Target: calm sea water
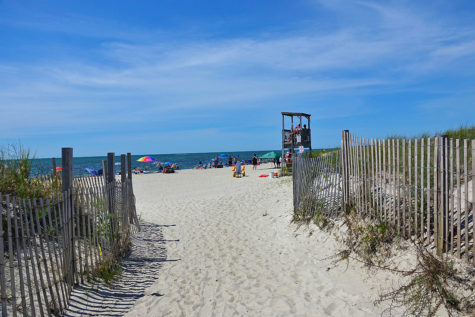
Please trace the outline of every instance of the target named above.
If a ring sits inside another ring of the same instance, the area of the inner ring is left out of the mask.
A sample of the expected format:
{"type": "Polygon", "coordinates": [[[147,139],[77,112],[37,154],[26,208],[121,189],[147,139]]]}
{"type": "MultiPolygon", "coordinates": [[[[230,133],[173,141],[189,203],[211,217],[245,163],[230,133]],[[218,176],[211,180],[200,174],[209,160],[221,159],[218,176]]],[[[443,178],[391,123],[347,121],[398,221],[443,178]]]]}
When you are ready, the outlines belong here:
{"type": "MultiPolygon", "coordinates": [[[[196,153],[174,154],[150,154],[132,155],[132,167],[137,167],[144,168],[148,166],[152,170],[156,170],[150,163],[136,162],[141,157],[147,155],[152,157],[161,162],[168,162],[177,163],[181,169],[190,169],[195,167],[200,160],[204,164],[210,162],[216,155],[225,154],[236,157],[241,160],[248,160],[252,159],[254,152],[259,156],[273,150],[267,150],[265,151],[253,151],[231,152],[222,152],[196,153]]],[[[74,176],[89,175],[85,168],[91,168],[97,170],[102,169],[102,160],[106,160],[107,156],[98,156],[94,157],[75,157],[73,161],[74,176]]],[[[52,163],[51,159],[35,159],[33,163],[33,174],[47,174],[51,173],[52,167],[52,163]]],[[[116,172],[120,171],[120,156],[115,156],[116,166],[116,172]]],[[[61,160],[60,158],[56,160],[57,162],[57,166],[61,166],[61,160]]],[[[222,161],[228,159],[219,159],[222,161]]]]}

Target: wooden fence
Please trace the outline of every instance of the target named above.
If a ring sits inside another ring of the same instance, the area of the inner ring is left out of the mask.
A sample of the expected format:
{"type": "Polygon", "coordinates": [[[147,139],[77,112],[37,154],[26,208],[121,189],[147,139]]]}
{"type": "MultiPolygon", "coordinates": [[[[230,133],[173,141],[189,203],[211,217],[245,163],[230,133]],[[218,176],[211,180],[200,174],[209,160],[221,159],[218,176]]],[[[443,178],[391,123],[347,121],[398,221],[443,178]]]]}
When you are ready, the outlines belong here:
{"type": "MultiPolygon", "coordinates": [[[[313,191],[313,200],[322,202],[323,190],[338,192],[341,187],[342,196],[332,195],[332,201],[342,199],[341,207],[350,208],[363,215],[389,222],[395,226],[401,236],[420,242],[436,250],[439,255],[445,252],[474,263],[474,207],[475,195],[473,175],[475,170],[475,140],[450,139],[443,136],[433,138],[407,139],[366,139],[354,136],[346,130],[342,132],[342,144],[339,154],[332,154],[340,157],[340,177],[335,177],[336,167],[332,160],[324,157],[319,159],[300,157],[295,158],[294,183],[294,209],[305,207],[303,203],[306,192],[313,191]],[[334,181],[328,181],[332,176],[334,181]]],[[[338,214],[337,209],[333,208],[326,213],[334,216],[338,214]]],[[[334,201],[332,206],[339,206],[334,201]]]]}
{"type": "Polygon", "coordinates": [[[311,219],[318,213],[328,216],[337,216],[342,207],[343,202],[342,198],[341,175],[340,151],[330,152],[317,157],[296,156],[293,160],[293,189],[294,209],[299,212],[304,213],[307,219],[311,219]]]}
{"type": "MultiPolygon", "coordinates": [[[[0,268],[1,308],[2,316],[14,315],[35,316],[61,316],[69,304],[70,295],[74,286],[94,279],[109,265],[114,265],[130,246],[132,233],[138,229],[131,175],[125,178],[125,165],[123,166],[121,180],[116,180],[114,173],[108,180],[104,177],[83,177],[71,179],[69,188],[48,198],[30,199],[21,198],[0,194],[2,222],[0,229],[0,268]]],[[[63,185],[69,176],[62,176],[63,185]]],[[[65,160],[63,155],[63,170],[65,160]]]]}

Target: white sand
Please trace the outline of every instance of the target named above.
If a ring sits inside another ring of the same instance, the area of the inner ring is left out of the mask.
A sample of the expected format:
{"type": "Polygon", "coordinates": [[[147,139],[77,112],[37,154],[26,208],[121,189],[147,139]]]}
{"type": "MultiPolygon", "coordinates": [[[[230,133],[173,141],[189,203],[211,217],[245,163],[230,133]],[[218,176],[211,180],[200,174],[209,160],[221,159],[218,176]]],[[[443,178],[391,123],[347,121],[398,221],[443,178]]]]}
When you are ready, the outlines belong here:
{"type": "Polygon", "coordinates": [[[161,225],[175,225],[162,227],[165,240],[180,240],[166,242],[166,259],[156,277],[156,282],[145,290],[145,296],[141,297],[129,311],[128,316],[377,316],[388,306],[374,306],[373,302],[378,296],[381,287],[389,287],[396,277],[388,273],[368,273],[360,264],[351,262],[348,269],[344,262],[327,272],[331,260],[321,260],[337,251],[337,243],[326,234],[317,230],[309,237],[309,230],[297,229],[290,223],[292,215],[292,184],[290,178],[269,179],[256,177],[261,173],[269,171],[267,166],[260,166],[257,171],[247,168],[248,177],[238,179],[232,178],[230,168],[206,170],[184,170],[174,174],[155,174],[134,176],[134,188],[137,200],[137,209],[142,220],[161,225]]]}

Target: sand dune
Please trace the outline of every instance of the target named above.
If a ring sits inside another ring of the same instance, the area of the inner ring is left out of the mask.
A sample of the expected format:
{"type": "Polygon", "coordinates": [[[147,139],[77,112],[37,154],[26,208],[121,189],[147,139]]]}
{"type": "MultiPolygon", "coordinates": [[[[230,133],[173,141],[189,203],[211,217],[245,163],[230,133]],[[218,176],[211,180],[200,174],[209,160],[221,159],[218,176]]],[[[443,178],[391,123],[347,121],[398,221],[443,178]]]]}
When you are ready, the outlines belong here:
{"type": "Polygon", "coordinates": [[[378,273],[371,276],[357,263],[348,267],[344,263],[329,270],[331,260],[321,260],[336,252],[337,243],[326,234],[316,230],[310,237],[307,230],[297,229],[290,223],[292,211],[292,184],[289,178],[270,179],[256,177],[267,170],[269,166],[260,166],[257,171],[248,170],[248,176],[240,179],[232,179],[230,169],[197,170],[186,170],[167,175],[157,174],[138,176],[133,179],[139,214],[144,221],[164,225],[163,229],[167,258],[156,277],[156,282],[144,290],[144,296],[138,299],[126,316],[363,316],[379,316],[385,307],[375,307],[373,303],[382,285],[389,286],[395,277],[387,273],[378,273]]]}

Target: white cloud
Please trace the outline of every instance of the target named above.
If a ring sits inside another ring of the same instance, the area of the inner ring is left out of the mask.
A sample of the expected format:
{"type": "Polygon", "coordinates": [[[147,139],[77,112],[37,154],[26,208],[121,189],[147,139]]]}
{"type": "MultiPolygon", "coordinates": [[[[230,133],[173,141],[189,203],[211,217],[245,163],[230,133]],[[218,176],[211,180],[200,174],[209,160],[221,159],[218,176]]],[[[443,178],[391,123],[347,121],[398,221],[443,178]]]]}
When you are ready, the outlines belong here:
{"type": "MultiPolygon", "coordinates": [[[[317,23],[308,29],[290,30],[286,33],[257,33],[253,36],[221,39],[196,39],[192,38],[169,41],[150,41],[151,37],[135,29],[122,33],[125,27],[104,21],[88,20],[75,16],[49,20],[44,16],[27,19],[3,21],[17,27],[40,28],[47,31],[113,38],[95,48],[108,63],[99,63],[95,60],[52,60],[37,64],[11,65],[0,62],[0,80],[8,84],[0,88],[0,109],[5,120],[0,127],[2,134],[26,136],[36,133],[43,133],[80,131],[80,124],[93,131],[101,129],[101,122],[107,120],[109,124],[130,121],[136,123],[158,120],[168,121],[177,111],[192,117],[202,112],[219,111],[238,106],[245,110],[263,103],[272,112],[280,110],[281,104],[269,105],[271,100],[309,94],[325,95],[364,90],[368,94],[392,87],[407,89],[420,77],[455,69],[465,69],[464,61],[475,56],[475,32],[435,20],[430,13],[424,14],[413,8],[390,4],[383,5],[378,2],[363,2],[347,5],[331,1],[318,1],[344,21],[330,29],[320,30],[317,23]],[[35,21],[47,19],[49,23],[39,26],[35,21]]],[[[324,114],[327,118],[341,117],[342,109],[329,107],[324,114]]],[[[164,35],[168,39],[174,38],[172,33],[164,35]]]]}

